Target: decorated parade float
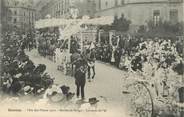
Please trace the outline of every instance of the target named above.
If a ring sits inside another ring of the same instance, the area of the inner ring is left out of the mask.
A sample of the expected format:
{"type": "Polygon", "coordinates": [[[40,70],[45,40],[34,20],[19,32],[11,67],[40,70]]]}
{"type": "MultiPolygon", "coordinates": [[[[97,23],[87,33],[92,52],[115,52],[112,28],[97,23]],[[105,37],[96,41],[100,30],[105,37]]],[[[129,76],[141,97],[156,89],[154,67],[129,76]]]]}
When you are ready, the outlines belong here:
{"type": "MultiPolygon", "coordinates": [[[[81,19],[60,19],[50,18],[37,21],[36,24],[35,28],[39,31],[47,30],[47,34],[49,32],[48,30],[57,30],[56,43],[58,43],[59,46],[56,47],[54,51],[55,51],[55,56],[54,60],[58,65],[58,69],[64,71],[64,74],[69,75],[71,74],[71,55],[75,53],[75,52],[84,53],[86,49],[94,48],[96,41],[97,36],[99,36],[97,32],[97,29],[99,25],[107,25],[112,23],[113,21],[113,17],[106,16],[106,17],[93,18],[91,19],[87,16],[85,16],[81,19]]],[[[39,46],[48,45],[43,43],[43,41],[40,41],[43,44],[38,44],[39,46]]],[[[50,39],[48,38],[50,41],[53,35],[51,35],[50,39]]],[[[39,39],[37,40],[39,43],[39,39]]],[[[46,39],[47,37],[47,36],[45,37],[46,39]]],[[[40,34],[43,35],[45,34],[40,34]]]]}
{"type": "Polygon", "coordinates": [[[169,40],[165,40],[161,42],[151,40],[146,42],[140,43],[138,50],[132,58],[127,66],[128,71],[125,79],[124,80],[124,86],[123,94],[128,96],[131,103],[131,109],[134,113],[133,116],[142,117],[180,117],[184,116],[183,113],[183,100],[184,102],[183,89],[184,85],[183,84],[184,74],[183,57],[182,53],[178,53],[175,45],[172,44],[169,40]]]}

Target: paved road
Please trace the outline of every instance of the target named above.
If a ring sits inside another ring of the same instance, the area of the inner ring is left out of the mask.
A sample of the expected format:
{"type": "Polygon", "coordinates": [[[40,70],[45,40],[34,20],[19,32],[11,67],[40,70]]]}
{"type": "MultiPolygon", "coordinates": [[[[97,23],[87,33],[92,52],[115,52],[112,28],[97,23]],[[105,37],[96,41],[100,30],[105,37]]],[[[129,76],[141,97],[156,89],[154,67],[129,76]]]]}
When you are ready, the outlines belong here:
{"type": "MultiPolygon", "coordinates": [[[[127,114],[126,106],[127,106],[124,100],[122,93],[122,89],[124,72],[110,65],[99,62],[97,62],[96,65],[96,76],[94,81],[92,82],[87,82],[85,88],[85,92],[86,98],[94,97],[98,97],[102,96],[107,98],[109,106],[113,111],[117,111],[116,113],[122,116],[123,117],[127,117],[126,112],[127,114]]],[[[71,91],[75,92],[76,88],[74,83],[74,79],[73,77],[65,76],[62,72],[57,70],[57,64],[49,60],[38,55],[37,51],[35,50],[30,51],[32,52],[26,52],[29,56],[32,61],[36,64],[45,64],[47,67],[47,72],[53,77],[55,77],[55,83],[59,84],[68,85],[71,89],[71,91]]]]}

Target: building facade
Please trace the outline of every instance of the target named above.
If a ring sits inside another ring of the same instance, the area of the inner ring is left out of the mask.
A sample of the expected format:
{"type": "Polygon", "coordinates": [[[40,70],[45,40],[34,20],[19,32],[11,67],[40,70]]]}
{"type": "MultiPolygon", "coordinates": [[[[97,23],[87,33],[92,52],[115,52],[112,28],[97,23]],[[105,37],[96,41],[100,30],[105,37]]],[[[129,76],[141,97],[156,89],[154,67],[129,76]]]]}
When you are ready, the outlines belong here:
{"type": "Polygon", "coordinates": [[[36,7],[36,20],[42,19],[42,17],[45,17],[44,14],[40,14],[43,12],[41,12],[42,8],[48,4],[51,0],[43,0],[45,1],[41,0],[36,0],[38,1],[34,3],[35,9],[36,7]]]}
{"type": "Polygon", "coordinates": [[[50,0],[46,1],[46,3],[43,3],[43,1],[41,1],[37,4],[37,8],[39,8],[37,12],[38,12],[39,16],[37,19],[44,19],[49,16],[49,17],[56,18],[60,18],[67,17],[69,15],[70,5],[70,0],[50,0]]]}
{"type": "Polygon", "coordinates": [[[78,17],[81,17],[85,15],[91,16],[95,16],[94,15],[96,11],[96,5],[95,0],[49,0],[45,1],[42,1],[38,2],[36,6],[38,14],[37,20],[40,19],[44,19],[48,16],[52,18],[71,18],[72,13],[71,13],[74,9],[78,11],[78,17]]]}
{"type": "Polygon", "coordinates": [[[127,19],[131,20],[131,26],[134,26],[135,28],[141,25],[146,25],[149,21],[153,21],[155,25],[161,21],[170,21],[174,23],[179,22],[183,22],[184,20],[184,1],[182,0],[96,0],[96,11],[95,16],[116,16],[120,17],[122,13],[127,19]]]}
{"type": "Polygon", "coordinates": [[[76,9],[77,8],[79,11],[79,17],[85,16],[86,15],[90,17],[94,17],[94,15],[96,12],[96,4],[95,0],[74,0],[74,3],[73,3],[76,9]]]}
{"type": "Polygon", "coordinates": [[[33,0],[4,0],[4,2],[6,9],[6,14],[4,18],[6,19],[6,26],[7,30],[11,30],[11,29],[15,30],[26,31],[32,30],[34,28],[35,20],[35,8],[33,6],[33,0]]]}

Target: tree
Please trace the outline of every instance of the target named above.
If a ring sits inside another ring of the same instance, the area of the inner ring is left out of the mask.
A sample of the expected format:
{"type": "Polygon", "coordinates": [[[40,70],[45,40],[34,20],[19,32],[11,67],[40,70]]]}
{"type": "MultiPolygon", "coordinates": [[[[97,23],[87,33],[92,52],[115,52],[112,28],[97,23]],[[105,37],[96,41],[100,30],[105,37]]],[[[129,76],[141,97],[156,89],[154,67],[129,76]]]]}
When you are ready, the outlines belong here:
{"type": "Polygon", "coordinates": [[[173,23],[169,21],[160,21],[158,25],[154,25],[154,23],[151,19],[147,24],[148,29],[146,32],[144,29],[145,26],[140,26],[138,32],[138,33],[144,35],[142,36],[155,37],[175,37],[179,35],[182,35],[183,34],[184,24],[181,22],[173,23]]]}
{"type": "Polygon", "coordinates": [[[180,22],[178,22],[174,24],[168,21],[166,21],[161,25],[163,25],[163,29],[164,28],[166,32],[172,33],[176,35],[180,35],[183,34],[183,24],[180,22]]]}
{"type": "Polygon", "coordinates": [[[141,25],[138,30],[137,32],[140,33],[145,33],[146,31],[146,26],[142,25],[141,25]]]}
{"type": "Polygon", "coordinates": [[[100,26],[100,29],[103,29],[104,31],[115,30],[121,32],[127,32],[129,30],[129,26],[131,23],[131,21],[125,18],[124,15],[123,13],[119,19],[118,16],[115,16],[114,18],[114,22],[110,25],[104,25],[100,26]]]}
{"type": "Polygon", "coordinates": [[[127,32],[129,30],[129,26],[131,23],[131,21],[126,19],[124,16],[124,15],[123,13],[119,19],[117,16],[115,16],[114,21],[112,24],[112,29],[118,31],[123,32],[127,32]]]}
{"type": "Polygon", "coordinates": [[[101,25],[99,29],[101,29],[108,32],[108,31],[112,30],[112,26],[110,25],[101,25]]]}

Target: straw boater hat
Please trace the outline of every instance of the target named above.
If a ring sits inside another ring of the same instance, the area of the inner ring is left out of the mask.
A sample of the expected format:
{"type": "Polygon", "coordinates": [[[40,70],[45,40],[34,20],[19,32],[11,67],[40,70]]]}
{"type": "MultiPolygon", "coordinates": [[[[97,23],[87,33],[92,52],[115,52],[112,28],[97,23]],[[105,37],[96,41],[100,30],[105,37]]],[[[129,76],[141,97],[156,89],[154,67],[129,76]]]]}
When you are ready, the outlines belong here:
{"type": "Polygon", "coordinates": [[[15,77],[16,78],[18,79],[21,78],[22,74],[20,73],[18,74],[16,74],[15,77]]]}
{"type": "Polygon", "coordinates": [[[41,93],[46,89],[42,88],[40,89],[39,90],[38,88],[37,93],[41,93]]]}
{"type": "Polygon", "coordinates": [[[66,98],[66,96],[60,93],[54,92],[53,92],[52,96],[50,98],[51,101],[54,102],[60,102],[65,100],[66,98]]]}
{"type": "Polygon", "coordinates": [[[24,94],[26,95],[33,91],[34,88],[29,86],[25,86],[23,89],[25,93],[24,94]]]}

